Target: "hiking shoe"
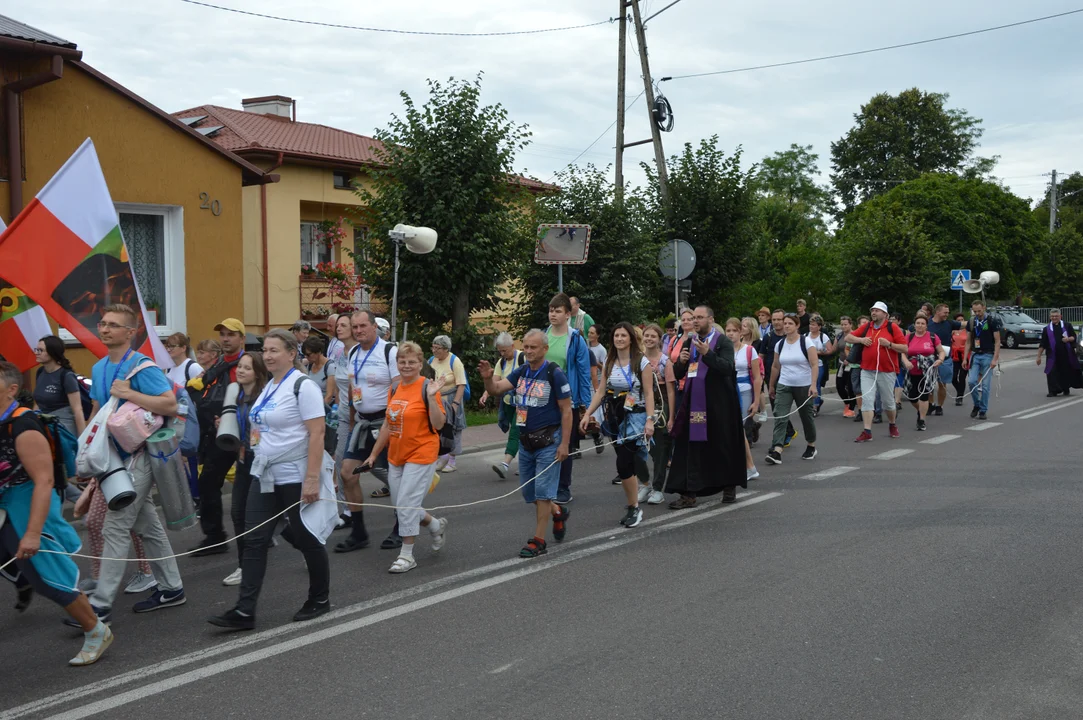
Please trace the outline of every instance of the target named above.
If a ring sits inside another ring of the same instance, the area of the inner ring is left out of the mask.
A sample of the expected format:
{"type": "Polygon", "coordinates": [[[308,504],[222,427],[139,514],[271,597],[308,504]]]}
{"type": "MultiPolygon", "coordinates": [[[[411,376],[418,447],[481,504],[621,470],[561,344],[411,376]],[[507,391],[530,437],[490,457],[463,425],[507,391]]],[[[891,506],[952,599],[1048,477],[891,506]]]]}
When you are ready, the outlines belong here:
{"type": "Polygon", "coordinates": [[[856,443],[861,443],[870,441],[874,440],[870,430],[863,430],[862,432],[855,440],[856,443]]]}
{"type": "Polygon", "coordinates": [[[673,510],[681,510],[695,507],[697,503],[697,498],[695,497],[682,495],[668,505],[669,508],[673,510]]]}
{"type": "Polygon", "coordinates": [[[979,413],[979,409],[976,405],[972,410],[970,414],[970,418],[972,418],[972,419],[977,417],[979,413]]]}
{"type": "Polygon", "coordinates": [[[225,586],[238,586],[242,581],[242,570],[238,568],[229,575],[223,579],[222,584],[225,586]]]}
{"type": "MultiPolygon", "coordinates": [[[[99,608],[91,605],[100,621],[107,625],[111,625],[111,608],[99,608]]],[[[69,616],[63,620],[63,624],[67,626],[77,628],[81,630],[82,626],[78,622],[69,616]]]]}
{"type": "Polygon", "coordinates": [[[943,407],[941,406],[936,406],[934,409],[932,414],[936,416],[943,416],[943,407]]]}
{"type": "Polygon", "coordinates": [[[438,519],[434,518],[433,522],[439,522],[439,529],[436,533],[431,533],[431,548],[433,552],[439,552],[444,546],[446,539],[446,532],[448,525],[448,520],[446,517],[438,519]]]}
{"type": "Polygon", "coordinates": [[[986,420],[987,416],[986,412],[980,412],[978,418],[978,419],[982,420],[986,420]]]}
{"type": "Polygon", "coordinates": [[[547,548],[545,540],[533,537],[527,541],[525,546],[520,551],[519,558],[534,558],[547,553],[547,548]]]}
{"type": "Polygon", "coordinates": [[[233,630],[251,630],[255,628],[255,619],[253,615],[244,615],[240,613],[235,609],[231,609],[224,614],[207,618],[207,622],[218,627],[233,630]]]}
{"type": "Polygon", "coordinates": [[[801,459],[806,460],[811,460],[816,457],[817,453],[815,446],[808,445],[805,451],[801,454],[801,459]]]}
{"type": "Polygon", "coordinates": [[[652,505],[656,505],[661,504],[665,502],[665,495],[661,492],[656,490],[652,490],[647,499],[647,504],[652,505]]]}
{"type": "Polygon", "coordinates": [[[165,591],[157,588],[150,596],[134,605],[132,610],[136,613],[145,613],[154,611],[160,609],[181,605],[186,603],[186,599],[183,588],[170,591],[165,591]]]}
{"type": "Polygon", "coordinates": [[[882,424],[883,420],[882,414],[878,413],[874,413],[873,423],[876,424],[882,424]]]}
{"type": "Polygon", "coordinates": [[[641,503],[646,502],[653,488],[649,485],[640,485],[638,491],[637,500],[641,503]]]}
{"type": "Polygon", "coordinates": [[[782,460],[781,453],[776,450],[772,450],[766,455],[765,460],[768,464],[775,465],[782,465],[782,460]]]}
{"type": "Polygon", "coordinates": [[[602,443],[602,440],[600,435],[593,437],[595,448],[596,454],[604,454],[604,447],[602,443]]]}
{"type": "Polygon", "coordinates": [[[319,602],[310,599],[305,602],[300,610],[296,612],[292,619],[295,622],[301,622],[311,620],[328,613],[330,610],[330,601],[326,600],[319,602]]]}
{"type": "Polygon", "coordinates": [[[138,594],[154,588],[158,585],[157,581],[152,574],[145,574],[141,572],[137,572],[130,580],[123,591],[127,594],[138,594]]]}
{"type": "Polygon", "coordinates": [[[889,433],[890,437],[896,439],[900,437],[900,434],[896,423],[890,423],[889,426],[889,433]]]}
{"type": "Polygon", "coordinates": [[[639,525],[643,519],[643,511],[637,506],[628,506],[627,511],[624,517],[620,522],[626,529],[630,529],[639,525]]]}
{"type": "Polygon", "coordinates": [[[554,502],[559,505],[563,505],[569,503],[574,499],[569,488],[559,488],[554,502]]]}
{"type": "Polygon", "coordinates": [[[919,418],[917,422],[917,428],[916,426],[917,431],[926,431],[927,429],[926,421],[919,418]]]}
{"type": "Polygon", "coordinates": [[[567,529],[566,525],[567,521],[570,516],[570,508],[564,507],[560,507],[561,511],[559,515],[553,515],[553,536],[557,542],[562,542],[566,535],[567,529]]]}
{"type": "Polygon", "coordinates": [[[783,446],[785,448],[789,447],[792,441],[792,440],[796,438],[798,434],[795,429],[792,434],[787,436],[783,446]]]}
{"type": "Polygon", "coordinates": [[[506,479],[509,468],[509,464],[502,462],[498,463],[495,463],[491,466],[494,472],[498,475],[501,480],[506,479]]]}

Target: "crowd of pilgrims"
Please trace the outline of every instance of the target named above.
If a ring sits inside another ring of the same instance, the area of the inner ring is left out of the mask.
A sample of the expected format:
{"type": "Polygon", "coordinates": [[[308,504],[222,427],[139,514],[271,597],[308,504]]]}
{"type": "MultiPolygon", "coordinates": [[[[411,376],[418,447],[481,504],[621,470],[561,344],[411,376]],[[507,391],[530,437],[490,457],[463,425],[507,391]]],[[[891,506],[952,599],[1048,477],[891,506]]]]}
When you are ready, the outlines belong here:
{"type": "MultiPolygon", "coordinates": [[[[987,417],[991,369],[999,362],[999,325],[977,301],[971,317],[948,318],[947,305],[922,307],[906,331],[882,302],[856,321],[844,316],[834,337],[800,299],[795,313],[762,308],[756,316],[717,321],[710,306],[686,308],[663,326],[618,322],[604,334],[575,298],[560,293],[548,305],[548,328],[495,336],[495,357],[468,370],[445,335],[435,337],[427,354],[415,342],[389,342],[389,324],[366,309],[329,318],[325,337],[305,322],[266,333],[259,350],[245,350],[246,327],[231,317],[214,326],[219,338],[192,345],[180,332],[164,341],[174,366],[166,372],[130,347],[139,323],[131,307],[108,306],[97,328],[108,355],[95,363],[88,383],[73,371],[59,337],[44,337],[37,347],[39,366],[31,397],[16,366],[0,361],[0,571],[14,583],[20,612],[39,594],[65,608],[65,623],[84,632],[84,643],[70,665],[95,663],[112,643],[112,608],[118,592],[147,594],[132,609],[142,614],[186,603],[177,557],[236,552],[237,566],[222,582],[239,588],[235,606],[207,620],[221,629],[253,629],[270,548],[280,539],[303,554],[309,577],[307,596],[293,620],[309,621],[330,611],[329,553],[352,553],[371,545],[363,507],[370,498],[390,498],[397,522],[379,547],[397,552],[388,572],[401,574],[415,568],[418,538],[438,553],[446,542],[449,520],[422,509],[443,473],[456,472],[468,402],[495,403],[506,441],[503,458],[491,466],[500,479],[518,474],[522,499],[534,507],[534,522],[518,556],[531,559],[547,553],[550,539],[561,543],[569,532],[574,461],[586,450],[615,453],[615,484],[622,486],[620,525],[631,530],[643,521],[645,504],[690,509],[702,498],[721,494],[723,504],[737,502],[737,490],[760,476],[752,452],[768,422],[766,464],[777,465],[802,428],[806,462],[817,457],[816,428],[831,356],[837,357],[836,387],[845,417],[864,424],[856,442],[872,441],[872,426],[888,418],[888,437],[899,437],[898,414],[903,400],[914,406],[917,432],[925,430],[928,415],[941,415],[951,389],[957,406],[972,395],[972,417],[987,417]],[[116,450],[132,478],[135,501],[119,510],[109,508],[97,478],[80,479],[58,492],[46,419],[51,418],[78,437],[112,398],[165,418],[186,417],[200,427],[198,447],[186,458],[191,495],[198,500],[202,542],[183,554],[173,549],[152,499],[154,476],[146,449],[116,450]],[[236,385],[238,450],[225,449],[216,438],[230,385],[236,385]],[[83,543],[61,511],[66,500],[86,522],[87,554],[94,556],[83,575],[71,556],[83,543]],[[228,479],[232,483],[228,534],[221,493],[228,479]],[[468,376],[476,372],[485,390],[472,401],[468,376]],[[367,495],[361,482],[369,476],[377,482],[367,495]]],[[[1075,330],[1055,314],[1042,340],[1051,396],[1083,385],[1075,352],[1075,330]]]]}

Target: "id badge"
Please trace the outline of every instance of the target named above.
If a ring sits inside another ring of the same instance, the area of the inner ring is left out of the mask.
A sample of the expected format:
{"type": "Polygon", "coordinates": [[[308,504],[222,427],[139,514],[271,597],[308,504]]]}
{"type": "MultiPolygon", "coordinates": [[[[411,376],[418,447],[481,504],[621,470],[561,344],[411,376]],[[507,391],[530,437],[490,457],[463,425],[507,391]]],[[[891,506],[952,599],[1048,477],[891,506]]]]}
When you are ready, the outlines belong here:
{"type": "Polygon", "coordinates": [[[516,410],[516,419],[517,425],[526,427],[527,422],[527,407],[518,407],[516,410]]]}
{"type": "Polygon", "coordinates": [[[636,404],[635,400],[635,396],[630,392],[626,394],[624,404],[625,409],[628,410],[634,409],[636,404]]]}
{"type": "Polygon", "coordinates": [[[974,349],[976,350],[981,348],[981,341],[979,336],[975,336],[973,344],[974,349]]]}
{"type": "Polygon", "coordinates": [[[250,439],[250,445],[253,449],[258,446],[260,441],[260,432],[259,427],[253,426],[251,430],[250,439]]]}
{"type": "Polygon", "coordinates": [[[354,404],[360,404],[362,401],[363,392],[361,387],[355,385],[351,387],[351,399],[354,404]]]}
{"type": "Polygon", "coordinates": [[[695,378],[697,377],[699,361],[690,362],[686,376],[689,378],[695,378]]]}

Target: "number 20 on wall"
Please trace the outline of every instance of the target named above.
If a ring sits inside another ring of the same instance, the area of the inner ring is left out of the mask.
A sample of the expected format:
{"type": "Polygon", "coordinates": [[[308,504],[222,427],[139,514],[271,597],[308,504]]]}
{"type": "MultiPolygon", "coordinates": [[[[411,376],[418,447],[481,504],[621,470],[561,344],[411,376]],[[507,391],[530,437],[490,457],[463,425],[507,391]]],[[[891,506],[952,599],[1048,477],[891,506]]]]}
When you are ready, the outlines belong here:
{"type": "Polygon", "coordinates": [[[213,215],[218,216],[221,214],[221,206],[219,200],[211,200],[207,192],[202,192],[198,195],[201,200],[200,209],[209,209],[213,215]]]}

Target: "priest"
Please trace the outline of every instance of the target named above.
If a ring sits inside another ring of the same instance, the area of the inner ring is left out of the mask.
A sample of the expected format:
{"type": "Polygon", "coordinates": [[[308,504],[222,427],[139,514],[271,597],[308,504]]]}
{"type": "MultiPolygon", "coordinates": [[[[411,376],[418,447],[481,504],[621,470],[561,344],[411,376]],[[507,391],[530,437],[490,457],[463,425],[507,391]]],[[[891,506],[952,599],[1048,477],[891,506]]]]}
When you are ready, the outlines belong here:
{"type": "Polygon", "coordinates": [[[733,346],[730,340],[716,328],[713,310],[701,304],[693,312],[693,331],[685,338],[678,362],[673,365],[676,379],[685,379],[685,387],[680,407],[671,421],[671,436],[674,440],[672,463],[665,491],[679,493],[681,497],[668,506],[674,510],[695,506],[697,498],[722,492],[724,503],[736,502],[736,485],[747,487],[744,444],[733,346]]]}
{"type": "Polygon", "coordinates": [[[1047,353],[1045,368],[1048,392],[1046,397],[1055,397],[1061,393],[1069,396],[1071,388],[1083,388],[1083,375],[1076,352],[1077,337],[1075,331],[1070,323],[1063,320],[1059,309],[1054,308],[1050,312],[1050,322],[1045,328],[1042,334],[1036,364],[1041,365],[1043,353],[1047,353]]]}

